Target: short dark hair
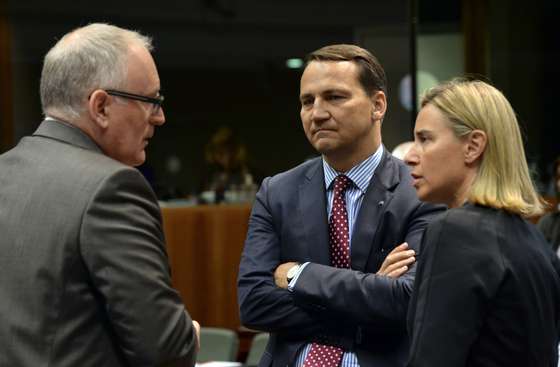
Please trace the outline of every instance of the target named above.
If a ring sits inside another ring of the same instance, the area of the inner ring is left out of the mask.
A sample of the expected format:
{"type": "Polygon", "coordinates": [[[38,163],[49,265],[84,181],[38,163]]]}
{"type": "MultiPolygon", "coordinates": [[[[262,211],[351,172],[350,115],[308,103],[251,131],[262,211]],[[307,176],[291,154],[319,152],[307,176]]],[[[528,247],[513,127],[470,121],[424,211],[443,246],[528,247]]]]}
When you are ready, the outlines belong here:
{"type": "Polygon", "coordinates": [[[356,63],[359,68],[359,73],[358,78],[360,83],[367,94],[371,96],[374,92],[379,91],[387,92],[387,81],[385,71],[375,56],[374,56],[367,50],[355,45],[345,44],[337,44],[323,47],[308,54],[305,59],[306,66],[313,61],[351,61],[356,63]]]}

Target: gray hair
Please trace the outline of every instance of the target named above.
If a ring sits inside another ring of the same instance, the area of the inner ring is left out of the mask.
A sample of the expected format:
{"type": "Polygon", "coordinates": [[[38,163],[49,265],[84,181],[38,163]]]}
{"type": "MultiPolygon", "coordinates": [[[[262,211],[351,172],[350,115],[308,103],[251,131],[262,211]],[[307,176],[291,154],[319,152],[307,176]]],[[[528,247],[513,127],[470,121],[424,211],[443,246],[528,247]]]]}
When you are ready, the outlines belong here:
{"type": "Polygon", "coordinates": [[[84,109],[84,103],[93,91],[100,88],[118,89],[123,87],[127,77],[127,57],[129,49],[133,45],[143,46],[150,52],[153,48],[151,38],[142,35],[137,32],[102,23],[95,23],[74,30],[66,35],[55,44],[45,56],[41,77],[40,92],[42,108],[45,115],[56,112],[60,117],[72,120],[79,117],[84,109]]]}

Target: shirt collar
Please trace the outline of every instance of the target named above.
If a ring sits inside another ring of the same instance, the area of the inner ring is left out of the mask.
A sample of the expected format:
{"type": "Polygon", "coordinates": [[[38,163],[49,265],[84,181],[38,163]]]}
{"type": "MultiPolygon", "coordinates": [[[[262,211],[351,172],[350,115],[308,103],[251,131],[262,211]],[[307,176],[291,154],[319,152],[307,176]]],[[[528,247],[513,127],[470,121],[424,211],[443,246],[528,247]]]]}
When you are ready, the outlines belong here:
{"type": "Polygon", "coordinates": [[[323,156],[324,177],[325,185],[327,191],[332,188],[334,179],[340,174],[345,174],[359,190],[365,193],[370,181],[373,176],[375,171],[381,160],[383,153],[383,146],[381,143],[376,152],[346,172],[338,172],[328,164],[323,156]]]}

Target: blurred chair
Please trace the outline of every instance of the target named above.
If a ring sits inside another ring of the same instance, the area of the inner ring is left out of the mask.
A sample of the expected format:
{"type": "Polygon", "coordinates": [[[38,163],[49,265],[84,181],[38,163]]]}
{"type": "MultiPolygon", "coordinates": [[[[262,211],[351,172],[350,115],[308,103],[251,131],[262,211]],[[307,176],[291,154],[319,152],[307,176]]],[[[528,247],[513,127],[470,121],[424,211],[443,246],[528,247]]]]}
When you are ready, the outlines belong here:
{"type": "Polygon", "coordinates": [[[236,333],[232,330],[221,328],[205,327],[201,327],[200,334],[200,350],[197,357],[197,362],[222,361],[236,361],[239,345],[239,339],[236,333]]]}
{"type": "Polygon", "coordinates": [[[265,350],[269,339],[269,333],[259,333],[254,336],[252,341],[246,361],[244,367],[254,367],[258,366],[259,360],[260,362],[261,357],[265,350]]]}

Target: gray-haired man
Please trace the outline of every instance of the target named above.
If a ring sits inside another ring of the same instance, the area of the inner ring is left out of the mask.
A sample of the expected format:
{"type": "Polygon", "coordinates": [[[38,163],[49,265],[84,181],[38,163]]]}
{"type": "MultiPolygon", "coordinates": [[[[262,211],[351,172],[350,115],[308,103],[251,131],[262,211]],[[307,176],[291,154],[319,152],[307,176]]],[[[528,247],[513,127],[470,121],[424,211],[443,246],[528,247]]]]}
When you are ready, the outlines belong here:
{"type": "Polygon", "coordinates": [[[145,148],[156,127],[165,123],[158,74],[150,52],[151,40],[137,33],[106,24],[92,24],[66,34],[46,55],[41,80],[41,99],[45,119],[34,134],[21,140],[15,148],[0,156],[0,327],[0,366],[126,366],[193,365],[198,341],[198,325],[186,311],[177,292],[172,288],[158,204],[148,184],[134,167],[145,161],[145,148]]]}

